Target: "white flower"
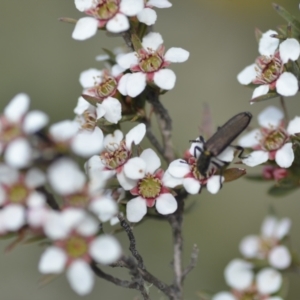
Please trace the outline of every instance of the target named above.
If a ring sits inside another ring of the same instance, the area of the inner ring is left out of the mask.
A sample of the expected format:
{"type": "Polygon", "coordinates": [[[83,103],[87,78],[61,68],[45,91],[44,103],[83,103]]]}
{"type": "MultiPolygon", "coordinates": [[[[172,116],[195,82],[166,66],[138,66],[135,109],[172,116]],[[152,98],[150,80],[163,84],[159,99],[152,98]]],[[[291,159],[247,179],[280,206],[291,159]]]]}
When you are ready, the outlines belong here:
{"type": "Polygon", "coordinates": [[[283,96],[294,96],[298,91],[298,81],[294,74],[284,71],[284,65],[290,60],[295,61],[299,58],[300,52],[300,46],[298,41],[293,38],[288,38],[279,44],[279,40],[279,39],[270,36],[278,33],[275,31],[270,30],[265,33],[262,36],[259,43],[259,51],[262,56],[258,57],[255,64],[253,64],[247,67],[239,73],[237,79],[242,84],[247,85],[253,82],[255,84],[261,84],[253,91],[252,99],[265,95],[271,90],[271,91],[276,89],[277,93],[283,96]],[[278,44],[280,49],[278,51],[278,44]]]}
{"type": "MultiPolygon", "coordinates": [[[[49,129],[50,136],[54,142],[60,145],[60,146],[65,145],[67,149],[69,146],[73,152],[78,155],[82,157],[90,157],[95,154],[100,152],[103,148],[103,135],[102,131],[99,127],[93,126],[92,128],[87,125],[80,128],[80,125],[77,121],[65,120],[51,125],[49,129]]],[[[89,115],[86,116],[88,119],[89,115]]]]}
{"type": "Polygon", "coordinates": [[[253,270],[253,266],[249,263],[243,260],[239,259],[233,259],[226,267],[224,273],[226,282],[232,289],[232,293],[226,292],[222,292],[215,295],[212,299],[215,300],[234,300],[245,299],[247,298],[252,299],[281,300],[280,296],[279,298],[270,296],[280,290],[282,283],[282,278],[281,274],[277,271],[271,268],[265,268],[261,270],[255,275],[253,270]]]}
{"type": "Polygon", "coordinates": [[[0,154],[4,154],[4,161],[11,166],[17,168],[22,168],[27,167],[30,165],[32,158],[32,148],[29,141],[29,136],[42,129],[48,122],[48,116],[44,113],[40,111],[32,111],[28,112],[30,100],[28,95],[22,93],[17,95],[16,95],[4,109],[4,113],[0,117],[0,154]]]}
{"type": "Polygon", "coordinates": [[[291,224],[291,221],[287,218],[280,220],[272,216],[267,216],[263,222],[261,229],[261,235],[250,235],[243,238],[239,246],[240,250],[244,257],[252,259],[254,258],[259,259],[267,259],[270,265],[275,268],[280,269],[285,269],[290,266],[291,260],[291,255],[287,247],[281,244],[281,241],[289,232],[291,224]]]}
{"type": "Polygon", "coordinates": [[[107,30],[114,33],[117,33],[125,31],[129,29],[130,25],[128,18],[135,16],[139,13],[144,9],[144,0],[121,0],[103,1],[97,0],[93,1],[89,0],[75,0],[75,4],[77,9],[92,17],[81,18],[77,23],[75,27],[73,32],[72,37],[77,40],[84,40],[89,38],[95,35],[98,28],[106,27],[107,30]]]}
{"type": "Polygon", "coordinates": [[[252,264],[240,259],[234,259],[227,265],[224,271],[225,280],[229,286],[237,290],[244,290],[250,287],[252,283],[254,276],[252,269],[252,264]]]}
{"type": "Polygon", "coordinates": [[[206,185],[207,190],[212,194],[216,194],[220,190],[222,182],[224,181],[224,177],[219,175],[214,175],[216,171],[216,167],[214,164],[215,161],[218,165],[228,163],[233,160],[234,156],[234,151],[232,147],[228,147],[220,154],[216,158],[212,158],[208,169],[207,174],[200,174],[197,165],[197,161],[201,153],[203,145],[200,141],[196,143],[192,143],[188,153],[187,161],[180,159],[173,161],[169,166],[166,172],[170,174],[168,178],[169,186],[174,187],[178,185],[182,184],[188,193],[192,194],[196,194],[200,192],[202,187],[206,185]]]}
{"type": "Polygon", "coordinates": [[[168,8],[172,6],[172,4],[167,0],[151,0],[146,2],[145,7],[142,11],[137,14],[137,17],[140,22],[144,23],[148,26],[150,26],[154,24],[156,22],[157,16],[156,12],[152,9],[152,7],[163,8],[168,8]]]}
{"type": "Polygon", "coordinates": [[[248,157],[242,160],[244,164],[252,167],[266,162],[269,160],[275,160],[278,165],[282,168],[289,168],[292,164],[294,160],[294,154],[290,140],[290,136],[300,131],[300,117],[296,117],[290,121],[286,129],[282,126],[283,114],[277,107],[269,106],[258,115],[258,122],[261,127],[260,129],[255,129],[243,136],[239,141],[239,145],[243,147],[250,147],[255,149],[248,157]]]}
{"type": "Polygon", "coordinates": [[[105,150],[98,156],[93,156],[86,164],[86,168],[87,172],[92,180],[96,177],[101,177],[105,179],[112,177],[116,174],[118,180],[120,184],[124,189],[128,189],[132,188],[132,181],[126,178],[125,179],[124,168],[128,161],[131,157],[132,153],[131,152],[132,143],[138,145],[144,137],[146,132],[146,128],[145,124],[139,124],[134,127],[126,134],[125,139],[123,139],[123,133],[119,130],[115,130],[113,134],[108,134],[104,139],[104,144],[105,150]]]}
{"type": "Polygon", "coordinates": [[[17,231],[24,225],[27,223],[26,214],[31,209],[45,207],[46,203],[46,200],[44,195],[36,190],[36,188],[42,186],[45,182],[45,175],[39,169],[29,169],[26,173],[22,173],[4,164],[0,164],[0,205],[2,208],[2,227],[6,229],[6,231],[17,231]]]}
{"type": "Polygon", "coordinates": [[[92,259],[99,263],[106,264],[110,264],[116,261],[121,256],[122,252],[120,245],[114,237],[107,235],[96,236],[98,229],[98,222],[83,211],[73,210],[64,211],[61,213],[54,213],[55,217],[47,219],[48,223],[45,226],[45,231],[48,236],[54,240],[59,239],[58,243],[54,242],[42,255],[39,264],[39,271],[44,274],[51,273],[60,273],[66,269],[67,277],[70,284],[73,290],[80,295],[85,295],[91,292],[94,284],[94,277],[89,265],[92,259]]]}
{"type": "Polygon", "coordinates": [[[143,37],[142,44],[143,48],[139,49],[138,52],[133,52],[121,55],[118,55],[116,59],[119,65],[125,69],[129,69],[134,73],[127,73],[120,80],[118,88],[121,94],[130,96],[131,97],[136,97],[145,89],[147,82],[151,82],[163,90],[170,90],[174,88],[176,79],[175,73],[171,70],[165,69],[171,62],[176,63],[185,62],[189,56],[189,52],[181,48],[171,48],[164,54],[165,50],[162,37],[159,33],[152,32],[143,37]]]}
{"type": "Polygon", "coordinates": [[[131,194],[138,197],[129,200],[126,207],[127,219],[131,222],[139,222],[147,212],[147,207],[153,207],[154,205],[159,213],[165,215],[170,214],[175,212],[177,208],[177,202],[173,195],[170,192],[164,179],[164,172],[159,168],[161,164],[160,160],[156,153],[151,149],[146,149],[141,153],[140,157],[131,158],[124,167],[125,179],[127,182],[127,186],[124,190],[130,190],[131,194]]]}
{"type": "Polygon", "coordinates": [[[92,106],[82,97],[79,98],[77,106],[73,111],[79,116],[84,116],[87,111],[91,114],[94,114],[97,120],[103,117],[108,121],[112,123],[118,123],[122,116],[121,113],[121,104],[118,99],[114,97],[117,91],[118,83],[123,74],[124,69],[117,65],[114,65],[111,70],[112,71],[106,70],[100,71],[96,69],[90,69],[85,71],[80,74],[80,83],[84,89],[83,96],[91,97],[97,101],[96,107],[92,106]]]}

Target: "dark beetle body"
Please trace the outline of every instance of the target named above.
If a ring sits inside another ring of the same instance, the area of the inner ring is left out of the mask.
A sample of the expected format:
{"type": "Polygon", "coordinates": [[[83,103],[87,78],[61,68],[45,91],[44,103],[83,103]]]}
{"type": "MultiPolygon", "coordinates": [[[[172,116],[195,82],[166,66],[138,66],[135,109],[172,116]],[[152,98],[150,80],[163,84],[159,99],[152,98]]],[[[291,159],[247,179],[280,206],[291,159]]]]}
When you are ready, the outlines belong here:
{"type": "MultiPolygon", "coordinates": [[[[226,122],[223,126],[219,128],[217,132],[204,143],[204,139],[200,136],[200,140],[203,144],[203,148],[197,147],[195,149],[201,152],[201,153],[197,161],[197,167],[201,175],[205,176],[208,170],[211,162],[212,163],[219,168],[226,164],[226,162],[220,161],[216,157],[220,154],[234,141],[236,137],[244,131],[250,122],[253,115],[249,112],[244,112],[236,115],[226,122]],[[221,165],[211,159],[215,158],[224,165],[221,165]]],[[[242,150],[244,148],[236,146],[237,149],[242,150]]]]}

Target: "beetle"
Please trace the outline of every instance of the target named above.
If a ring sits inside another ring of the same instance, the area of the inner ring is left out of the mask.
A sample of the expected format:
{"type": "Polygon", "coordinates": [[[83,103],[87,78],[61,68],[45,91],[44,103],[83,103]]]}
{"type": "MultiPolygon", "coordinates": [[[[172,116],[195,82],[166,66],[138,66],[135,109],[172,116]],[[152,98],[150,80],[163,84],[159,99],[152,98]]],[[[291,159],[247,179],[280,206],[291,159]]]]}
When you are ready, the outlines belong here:
{"type": "MultiPolygon", "coordinates": [[[[219,169],[228,163],[217,158],[217,156],[223,152],[234,140],[240,134],[246,129],[250,122],[252,118],[252,114],[249,112],[243,112],[234,116],[230,119],[222,126],[218,128],[217,132],[213,135],[205,142],[202,136],[199,137],[199,140],[191,140],[190,142],[202,143],[203,147],[196,146],[194,149],[194,155],[196,158],[196,151],[199,151],[201,153],[197,160],[197,168],[201,175],[206,177],[209,170],[210,164],[215,165],[219,169]]],[[[238,156],[239,158],[243,158],[242,156],[244,148],[240,146],[232,146],[241,151],[238,156]]]]}

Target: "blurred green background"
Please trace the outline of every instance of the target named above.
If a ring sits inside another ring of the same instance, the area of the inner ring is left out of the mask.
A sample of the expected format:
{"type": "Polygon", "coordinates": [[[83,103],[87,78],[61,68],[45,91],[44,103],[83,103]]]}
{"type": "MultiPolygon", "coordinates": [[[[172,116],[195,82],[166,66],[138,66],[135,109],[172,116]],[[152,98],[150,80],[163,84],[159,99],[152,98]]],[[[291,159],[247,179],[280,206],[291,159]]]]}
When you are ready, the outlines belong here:
{"type": "MultiPolygon", "coordinates": [[[[180,153],[189,146],[188,140],[198,135],[202,105],[205,101],[210,105],[216,126],[221,125],[236,113],[249,110],[255,115],[267,105],[278,104],[276,99],[260,104],[249,106],[251,91],[239,85],[235,77],[241,69],[253,62],[257,55],[257,46],[254,36],[254,28],[258,26],[263,32],[285,22],[273,11],[270,0],[201,0],[174,0],[172,9],[157,10],[158,20],[155,29],[163,35],[167,48],[174,46],[186,48],[191,54],[188,62],[171,66],[177,75],[176,88],[161,98],[174,120],[174,144],[180,153]]],[[[101,47],[112,48],[122,44],[121,38],[107,38],[102,31],[95,37],[84,42],[72,40],[71,36],[73,25],[60,23],[57,18],[65,16],[78,18],[82,16],[75,8],[73,1],[2,0],[0,14],[0,34],[1,38],[0,55],[0,85],[1,109],[17,92],[27,92],[32,98],[32,108],[45,110],[54,121],[73,117],[73,110],[81,90],[78,80],[80,72],[91,67],[102,68],[94,59],[101,52],[101,47]]],[[[281,217],[289,216],[293,223],[291,234],[294,248],[300,251],[300,206],[299,191],[283,198],[272,198],[266,195],[268,184],[255,184],[242,179],[224,186],[220,193],[214,196],[204,191],[196,197],[190,198],[187,202],[196,201],[196,205],[184,220],[185,263],[188,263],[190,252],[195,242],[200,248],[198,267],[188,276],[185,286],[185,300],[199,299],[196,292],[202,289],[216,292],[226,288],[223,276],[223,269],[230,260],[239,256],[238,245],[243,236],[252,233],[257,233],[271,203],[281,217]]],[[[27,246],[18,247],[8,254],[3,251],[10,241],[0,241],[3,253],[0,257],[0,300],[24,300],[81,299],[69,287],[64,274],[48,285],[40,287],[38,283],[40,275],[36,269],[42,248],[27,246]]],[[[135,229],[139,249],[150,271],[158,275],[169,283],[172,275],[170,264],[172,250],[169,224],[148,221],[135,229]]],[[[96,285],[92,293],[85,299],[139,299],[136,292],[122,289],[96,279],[96,285]]],[[[300,289],[299,276],[289,275],[291,281],[289,299],[299,299],[300,289]]],[[[291,118],[298,114],[300,106],[296,97],[286,100],[291,118]]],[[[278,2],[300,18],[297,0],[287,0],[278,2]]],[[[152,287],[151,299],[163,299],[163,295],[152,287]]],[[[128,247],[126,239],[121,236],[124,248],[128,247]]],[[[255,116],[252,125],[257,125],[255,116]]]]}

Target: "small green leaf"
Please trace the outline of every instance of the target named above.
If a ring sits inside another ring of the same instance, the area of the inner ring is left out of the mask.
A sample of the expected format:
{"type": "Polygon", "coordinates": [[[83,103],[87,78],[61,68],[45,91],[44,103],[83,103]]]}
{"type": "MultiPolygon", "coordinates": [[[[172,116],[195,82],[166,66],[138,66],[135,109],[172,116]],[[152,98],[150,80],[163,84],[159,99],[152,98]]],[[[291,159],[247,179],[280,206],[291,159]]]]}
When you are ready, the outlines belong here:
{"type": "Polygon", "coordinates": [[[59,17],[59,21],[66,22],[64,23],[76,24],[77,22],[77,20],[72,18],[65,17],[61,17],[60,19],[59,17]]]}
{"type": "Polygon", "coordinates": [[[250,104],[252,104],[263,101],[278,97],[278,94],[275,92],[271,92],[269,93],[268,93],[264,95],[254,98],[250,100],[250,104]]]}
{"type": "Polygon", "coordinates": [[[260,181],[262,182],[266,180],[261,176],[263,175],[248,175],[244,178],[254,181],[260,181]]]}
{"type": "Polygon", "coordinates": [[[299,187],[295,185],[293,186],[287,187],[279,185],[274,185],[268,190],[268,194],[275,197],[282,197],[287,195],[294,191],[299,187]]]}
{"type": "Polygon", "coordinates": [[[143,48],[142,44],[139,38],[136,34],[132,34],[131,39],[133,46],[135,51],[138,52],[138,50],[139,50],[143,48]]]}
{"type": "Polygon", "coordinates": [[[294,29],[300,33],[300,22],[292,15],[286,10],[282,7],[277,4],[273,3],[273,7],[277,13],[289,23],[290,23],[293,28],[294,29]]]}
{"type": "Polygon", "coordinates": [[[92,105],[96,107],[96,104],[99,103],[99,100],[89,95],[83,94],[81,96],[92,105]]]}
{"type": "Polygon", "coordinates": [[[257,28],[255,28],[255,37],[258,44],[260,40],[262,36],[262,34],[263,34],[261,30],[257,28]]]}

